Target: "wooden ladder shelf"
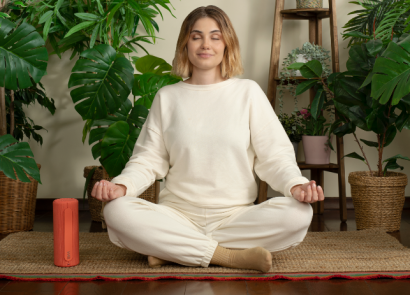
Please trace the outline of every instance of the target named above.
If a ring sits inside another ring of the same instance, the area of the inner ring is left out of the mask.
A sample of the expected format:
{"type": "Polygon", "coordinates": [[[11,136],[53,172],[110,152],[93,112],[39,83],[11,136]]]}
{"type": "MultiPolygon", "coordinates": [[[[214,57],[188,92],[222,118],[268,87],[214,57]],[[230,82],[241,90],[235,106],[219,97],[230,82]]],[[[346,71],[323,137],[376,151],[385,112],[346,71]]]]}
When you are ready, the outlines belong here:
{"type": "MultiPolygon", "coordinates": [[[[276,91],[280,81],[279,76],[279,62],[283,19],[302,20],[308,20],[309,24],[309,42],[322,46],[322,19],[329,18],[330,24],[332,63],[332,68],[333,72],[339,72],[339,59],[338,46],[337,25],[335,5],[335,0],[329,0],[329,8],[291,9],[284,10],[284,0],[277,0],[276,2],[270,65],[267,96],[274,110],[276,101],[276,91]]],[[[333,163],[322,165],[305,164],[304,162],[298,161],[298,165],[301,170],[311,170],[311,179],[316,181],[317,184],[322,186],[326,194],[324,183],[324,171],[338,173],[339,204],[340,214],[340,218],[343,223],[347,220],[345,180],[345,169],[343,155],[344,157],[343,137],[336,137],[337,145],[337,164],[333,163]]],[[[259,187],[259,191],[257,203],[267,200],[267,182],[260,180],[259,187]]],[[[314,214],[323,214],[324,208],[324,201],[319,201],[312,204],[314,210],[314,214]]],[[[311,104],[315,96],[315,91],[311,87],[309,95],[311,104]]],[[[306,79],[302,77],[294,77],[298,79],[306,79]]],[[[336,120],[338,119],[336,114],[336,120]]]]}

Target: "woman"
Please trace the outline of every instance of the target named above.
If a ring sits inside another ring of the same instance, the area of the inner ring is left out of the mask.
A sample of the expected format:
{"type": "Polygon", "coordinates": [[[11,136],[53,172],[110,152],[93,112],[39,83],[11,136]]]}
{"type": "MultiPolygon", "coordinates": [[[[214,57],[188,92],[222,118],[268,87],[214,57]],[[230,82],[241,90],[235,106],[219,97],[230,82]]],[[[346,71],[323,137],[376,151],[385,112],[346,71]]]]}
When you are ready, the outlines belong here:
{"type": "Polygon", "coordinates": [[[173,262],[188,266],[200,266],[207,267],[212,264],[235,268],[253,269],[268,272],[272,266],[272,253],[294,247],[301,243],[306,235],[313,216],[313,210],[310,204],[324,199],[323,190],[303,176],[297,165],[293,147],[263,91],[255,81],[232,77],[243,73],[237,36],[227,15],[216,6],[198,7],[189,14],[182,24],[172,71],[187,80],[163,87],[158,91],[134,148],[133,154],[120,175],[108,182],[104,181],[94,186],[91,196],[102,201],[108,201],[103,212],[110,240],[116,245],[148,256],[148,263],[152,268],[173,262]],[[275,190],[284,193],[282,197],[272,198],[258,205],[254,204],[258,190],[255,173],[275,190]],[[137,197],[156,180],[164,178],[166,187],[160,192],[158,205],[137,197]]]}

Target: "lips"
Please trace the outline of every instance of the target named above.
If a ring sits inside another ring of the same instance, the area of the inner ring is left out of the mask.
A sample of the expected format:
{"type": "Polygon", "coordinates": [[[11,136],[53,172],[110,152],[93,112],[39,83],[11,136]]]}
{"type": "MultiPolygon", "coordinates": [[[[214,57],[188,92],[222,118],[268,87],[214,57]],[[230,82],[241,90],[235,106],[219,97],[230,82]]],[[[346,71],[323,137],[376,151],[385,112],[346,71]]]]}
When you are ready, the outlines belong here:
{"type": "Polygon", "coordinates": [[[205,57],[209,57],[213,55],[209,54],[199,54],[199,56],[205,57]]]}

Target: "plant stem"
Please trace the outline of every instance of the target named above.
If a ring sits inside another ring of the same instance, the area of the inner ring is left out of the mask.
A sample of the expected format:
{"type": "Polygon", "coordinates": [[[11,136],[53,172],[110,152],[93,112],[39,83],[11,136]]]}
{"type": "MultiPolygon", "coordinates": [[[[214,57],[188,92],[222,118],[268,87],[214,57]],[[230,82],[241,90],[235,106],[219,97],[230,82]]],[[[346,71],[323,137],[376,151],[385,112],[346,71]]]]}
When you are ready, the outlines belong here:
{"type": "MultiPolygon", "coordinates": [[[[356,135],[354,131],[353,134],[355,138],[355,140],[358,144],[363,155],[365,159],[365,162],[368,167],[372,177],[373,175],[373,171],[372,171],[366,156],[362,147],[360,144],[356,135]]],[[[325,90],[330,95],[333,100],[334,96],[334,95],[332,91],[328,88],[323,79],[323,78],[320,77],[321,83],[322,83],[325,90]]],[[[346,117],[342,114],[341,114],[347,122],[348,121],[346,117]]]]}
{"type": "MultiPolygon", "coordinates": [[[[382,177],[382,157],[384,146],[386,139],[387,128],[388,129],[387,127],[383,135],[383,140],[381,148],[381,151],[379,146],[379,177],[382,177]]],[[[391,106],[391,102],[390,102],[388,114],[387,118],[389,119],[390,117],[391,106]]]]}

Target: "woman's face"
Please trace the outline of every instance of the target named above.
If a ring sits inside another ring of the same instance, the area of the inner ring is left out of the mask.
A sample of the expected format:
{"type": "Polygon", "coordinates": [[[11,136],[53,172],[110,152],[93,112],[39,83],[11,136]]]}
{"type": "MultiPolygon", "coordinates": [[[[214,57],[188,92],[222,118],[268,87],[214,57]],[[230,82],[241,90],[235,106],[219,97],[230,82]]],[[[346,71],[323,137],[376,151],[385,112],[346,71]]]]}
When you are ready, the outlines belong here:
{"type": "Polygon", "coordinates": [[[187,45],[188,53],[188,57],[193,66],[201,70],[208,70],[213,69],[221,64],[224,55],[225,43],[217,23],[214,19],[208,17],[197,20],[191,31],[187,45]]]}

